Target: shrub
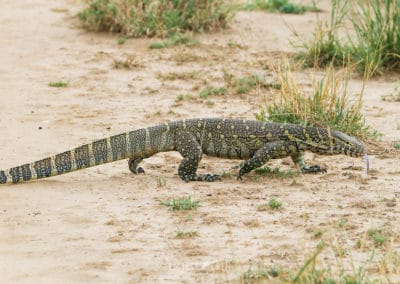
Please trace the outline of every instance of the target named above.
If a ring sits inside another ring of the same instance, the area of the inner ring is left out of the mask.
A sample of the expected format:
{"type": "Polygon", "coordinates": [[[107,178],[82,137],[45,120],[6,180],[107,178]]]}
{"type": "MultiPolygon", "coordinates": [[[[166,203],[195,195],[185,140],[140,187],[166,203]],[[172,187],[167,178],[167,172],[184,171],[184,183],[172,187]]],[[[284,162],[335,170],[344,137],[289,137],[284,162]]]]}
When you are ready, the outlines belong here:
{"type": "Polygon", "coordinates": [[[84,26],[89,30],[114,32],[123,34],[134,37],[145,36],[167,36],[173,33],[189,31],[207,31],[226,26],[227,22],[230,17],[231,11],[223,0],[193,0],[189,1],[179,0],[145,0],[141,1],[135,0],[87,0],[87,7],[78,14],[84,26]]]}

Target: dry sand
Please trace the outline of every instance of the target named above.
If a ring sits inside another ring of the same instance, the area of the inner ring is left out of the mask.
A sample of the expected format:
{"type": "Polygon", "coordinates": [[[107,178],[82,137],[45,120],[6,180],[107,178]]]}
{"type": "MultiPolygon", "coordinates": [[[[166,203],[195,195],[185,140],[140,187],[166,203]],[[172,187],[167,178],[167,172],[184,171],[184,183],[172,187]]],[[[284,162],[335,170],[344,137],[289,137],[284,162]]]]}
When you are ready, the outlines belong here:
{"type": "MultiPolygon", "coordinates": [[[[128,171],[126,160],[36,182],[0,187],[0,278],[2,283],[111,283],[225,282],[236,281],[249,269],[256,270],[259,264],[296,271],[312,253],[320,239],[312,238],[319,229],[323,233],[322,238],[343,248],[344,256],[338,258],[330,248],[320,256],[318,264],[330,266],[342,261],[351,272],[351,265],[365,267],[370,275],[378,273],[379,259],[386,250],[380,247],[370,262],[372,241],[365,235],[369,228],[382,228],[391,241],[389,252],[400,253],[400,174],[399,153],[389,149],[393,141],[400,140],[400,103],[383,101],[381,96],[393,93],[398,74],[371,80],[365,91],[365,113],[367,122],[383,133],[378,149],[371,152],[371,174],[365,175],[362,160],[342,156],[326,157],[309,154],[306,158],[328,167],[328,174],[299,176],[281,180],[249,174],[240,182],[232,176],[215,183],[183,183],[176,174],[180,158],[177,153],[161,153],[142,162],[147,174],[135,176],[128,171]],[[173,212],[159,202],[189,195],[203,204],[199,209],[187,212],[173,212]],[[283,209],[260,211],[256,207],[267,203],[273,197],[283,202],[283,209]],[[179,232],[197,232],[192,238],[178,238],[179,232]],[[358,239],[366,244],[367,248],[356,248],[358,239]]],[[[262,12],[239,12],[229,29],[215,34],[198,36],[199,46],[149,50],[149,39],[130,40],[119,46],[114,35],[87,32],[79,28],[76,14],[83,4],[74,0],[48,1],[19,1],[3,0],[0,12],[0,129],[0,168],[7,168],[36,160],[106,136],[171,120],[195,117],[232,117],[253,119],[265,100],[272,98],[269,90],[242,96],[234,95],[211,98],[212,103],[202,100],[176,100],[179,94],[197,94],[207,83],[214,86],[223,85],[222,72],[223,68],[238,75],[272,73],[262,68],[279,53],[293,51],[288,42],[292,33],[288,26],[295,26],[300,32],[311,35],[316,14],[294,15],[269,14],[262,12]],[[187,80],[162,80],[163,73],[196,71],[200,78],[187,80]],[[129,56],[135,65],[132,69],[114,68],[115,59],[124,61],[129,56]],[[47,83],[60,80],[68,82],[68,88],[50,88],[47,83]]],[[[234,161],[204,157],[199,172],[223,173],[238,163],[234,161]]],[[[272,163],[286,168],[294,166],[287,159],[272,163]]],[[[350,86],[356,92],[360,89],[361,81],[354,78],[350,86]]],[[[322,1],[321,7],[327,9],[329,1],[322,1]]],[[[390,275],[391,279],[399,280],[399,275],[390,275]]]]}

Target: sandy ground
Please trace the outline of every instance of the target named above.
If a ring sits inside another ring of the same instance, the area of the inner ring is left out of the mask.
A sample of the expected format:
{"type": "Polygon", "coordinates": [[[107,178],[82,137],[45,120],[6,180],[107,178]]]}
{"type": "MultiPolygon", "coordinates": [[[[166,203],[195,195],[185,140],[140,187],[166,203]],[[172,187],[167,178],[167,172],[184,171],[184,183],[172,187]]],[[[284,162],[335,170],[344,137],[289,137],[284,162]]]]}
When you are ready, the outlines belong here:
{"type": "MultiPolygon", "coordinates": [[[[144,161],[145,175],[134,176],[128,170],[126,160],[36,182],[0,187],[0,278],[2,283],[82,282],[87,283],[146,283],[163,282],[201,283],[240,281],[244,272],[257,269],[260,264],[269,267],[273,265],[295,272],[313,252],[320,239],[315,231],[322,231],[322,239],[343,250],[341,255],[328,248],[317,263],[330,268],[341,262],[351,272],[353,267],[363,267],[370,276],[382,274],[381,256],[399,255],[400,245],[400,173],[399,154],[390,149],[392,141],[400,140],[400,103],[383,101],[382,96],[392,93],[399,74],[372,80],[365,90],[365,113],[367,122],[383,133],[378,150],[371,152],[371,173],[367,177],[364,172],[363,161],[342,156],[325,157],[308,154],[307,158],[328,167],[328,173],[323,175],[300,175],[294,178],[279,180],[250,174],[239,182],[231,175],[216,183],[184,183],[178,178],[177,169],[181,157],[176,153],[162,153],[144,161]],[[201,207],[194,211],[173,212],[159,202],[189,195],[201,202],[201,207]],[[387,247],[374,249],[366,233],[370,228],[382,228],[389,240],[387,247]],[[257,207],[267,203],[273,197],[283,202],[283,209],[260,211],[257,207]],[[176,232],[196,232],[192,237],[180,238],[176,232]],[[359,249],[356,242],[364,244],[359,249]]],[[[83,5],[80,1],[71,0],[49,1],[17,1],[3,0],[0,12],[0,129],[0,168],[7,168],[45,157],[102,137],[171,120],[195,117],[242,117],[252,119],[266,98],[271,98],[269,90],[261,90],[262,94],[234,95],[211,98],[211,103],[203,100],[176,100],[179,93],[196,95],[205,85],[218,86],[223,84],[222,73],[223,68],[237,75],[272,74],[265,67],[267,62],[280,53],[293,51],[288,42],[292,33],[287,26],[295,26],[300,32],[310,35],[316,14],[296,15],[280,15],[261,12],[239,12],[229,29],[215,34],[198,36],[199,46],[149,50],[149,39],[130,40],[119,46],[114,35],[89,33],[79,28],[76,14],[83,5]],[[165,80],[163,73],[196,71],[200,78],[185,80],[165,80]],[[115,68],[115,60],[125,61],[129,56],[135,64],[131,69],[115,68]],[[47,83],[60,80],[68,82],[68,88],[50,88],[47,83]]],[[[238,162],[205,157],[199,171],[222,173],[238,162]]],[[[272,163],[286,168],[292,166],[287,160],[272,163]]],[[[350,86],[358,91],[361,83],[355,78],[350,86]]],[[[387,276],[394,281],[400,276],[394,273],[387,276]]],[[[322,1],[321,8],[329,7],[328,1],[322,1]]]]}

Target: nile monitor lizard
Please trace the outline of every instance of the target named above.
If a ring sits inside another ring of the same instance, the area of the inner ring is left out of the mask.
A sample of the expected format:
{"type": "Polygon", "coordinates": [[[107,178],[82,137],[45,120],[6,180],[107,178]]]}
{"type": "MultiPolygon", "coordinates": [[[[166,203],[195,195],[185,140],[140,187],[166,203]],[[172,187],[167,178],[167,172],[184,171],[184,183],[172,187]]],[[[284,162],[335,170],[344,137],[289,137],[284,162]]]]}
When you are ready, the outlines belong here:
{"type": "Polygon", "coordinates": [[[290,156],[299,167],[302,172],[325,172],[326,170],[316,165],[312,166],[306,165],[303,158],[304,150],[325,155],[344,154],[357,157],[366,154],[366,148],[361,142],[343,133],[323,128],[307,127],[291,124],[267,123],[256,121],[212,118],[208,119],[196,119],[177,121],[124,133],[92,142],[62,153],[37,161],[8,169],[0,172],[0,183],[14,183],[53,176],[122,159],[129,158],[129,168],[134,174],[145,172],[139,165],[142,160],[159,152],[177,151],[184,157],[178,168],[178,175],[185,181],[213,181],[221,179],[217,174],[197,174],[197,168],[203,154],[219,157],[246,160],[239,165],[238,179],[248,172],[265,164],[268,160],[290,156]]]}

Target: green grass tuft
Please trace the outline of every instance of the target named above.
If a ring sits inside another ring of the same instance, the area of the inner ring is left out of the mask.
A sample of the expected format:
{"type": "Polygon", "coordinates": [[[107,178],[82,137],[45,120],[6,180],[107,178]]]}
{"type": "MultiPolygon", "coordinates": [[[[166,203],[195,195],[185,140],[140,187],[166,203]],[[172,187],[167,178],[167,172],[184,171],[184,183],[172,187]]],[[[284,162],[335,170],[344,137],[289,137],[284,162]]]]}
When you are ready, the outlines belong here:
{"type": "Polygon", "coordinates": [[[370,229],[367,231],[367,235],[373,240],[374,244],[376,247],[380,246],[384,244],[388,241],[388,237],[384,236],[383,231],[384,230],[377,228],[373,228],[375,229],[370,229]]]}
{"type": "Polygon", "coordinates": [[[49,87],[62,88],[68,87],[68,83],[66,82],[60,81],[56,81],[54,82],[49,82],[48,85],[49,87]]]}
{"type": "Polygon", "coordinates": [[[177,32],[193,31],[197,32],[210,31],[225,27],[232,14],[231,8],[222,0],[201,0],[195,1],[173,0],[146,0],[142,1],[136,0],[86,0],[86,6],[78,15],[84,27],[89,30],[121,33],[129,37],[150,36],[167,36],[177,32]]]}
{"type": "Polygon", "coordinates": [[[223,70],[224,76],[224,80],[227,88],[231,89],[235,94],[244,94],[249,92],[254,89],[259,88],[266,88],[270,86],[271,85],[267,83],[265,78],[261,77],[260,75],[254,74],[244,77],[237,77],[234,75],[225,70],[223,70]]]}
{"type": "Polygon", "coordinates": [[[274,210],[281,209],[283,205],[282,202],[279,201],[274,198],[272,198],[268,203],[269,208],[274,210]]]}
{"type": "Polygon", "coordinates": [[[202,90],[199,94],[200,97],[204,99],[207,99],[211,96],[218,95],[223,95],[227,94],[228,90],[226,88],[222,87],[218,88],[206,88],[202,90]]]}
{"type": "Polygon", "coordinates": [[[292,178],[298,176],[298,172],[295,171],[290,169],[285,171],[280,170],[280,168],[278,167],[273,168],[266,166],[264,167],[262,167],[255,169],[255,172],[260,175],[266,176],[270,178],[284,179],[288,178],[292,178]]]}
{"type": "Polygon", "coordinates": [[[150,43],[149,48],[152,49],[159,49],[166,48],[172,46],[176,46],[180,45],[191,46],[198,45],[199,43],[198,41],[194,39],[190,33],[181,33],[177,32],[172,34],[169,38],[163,41],[159,42],[154,42],[150,43]]]}
{"type": "Polygon", "coordinates": [[[175,198],[169,201],[164,202],[160,203],[165,206],[169,207],[173,210],[188,210],[197,209],[200,205],[200,201],[193,200],[192,201],[191,196],[182,198],[175,199],[175,198]]]}
{"type": "Polygon", "coordinates": [[[254,0],[244,5],[243,9],[248,10],[260,9],[261,10],[266,10],[270,12],[277,12],[291,14],[302,14],[306,12],[307,11],[316,11],[316,7],[310,7],[290,2],[289,0],[254,0]]]}
{"type": "Polygon", "coordinates": [[[199,236],[199,233],[196,231],[182,231],[180,230],[176,232],[176,237],[180,239],[184,239],[193,238],[199,236]]]}
{"type": "Polygon", "coordinates": [[[259,265],[256,269],[252,269],[250,268],[242,275],[241,279],[241,283],[264,283],[263,281],[271,280],[271,278],[275,278],[279,276],[280,274],[280,270],[277,266],[272,266],[269,268],[263,265],[259,265]]]}
{"type": "Polygon", "coordinates": [[[369,0],[361,1],[339,0],[333,0],[331,10],[330,18],[328,23],[322,23],[318,18],[318,24],[311,41],[306,41],[300,39],[301,44],[297,46],[302,48],[297,57],[306,67],[315,66],[322,67],[327,66],[333,63],[336,66],[355,66],[360,73],[370,76],[380,74],[386,70],[400,70],[400,1],[384,0],[369,0]]]}

